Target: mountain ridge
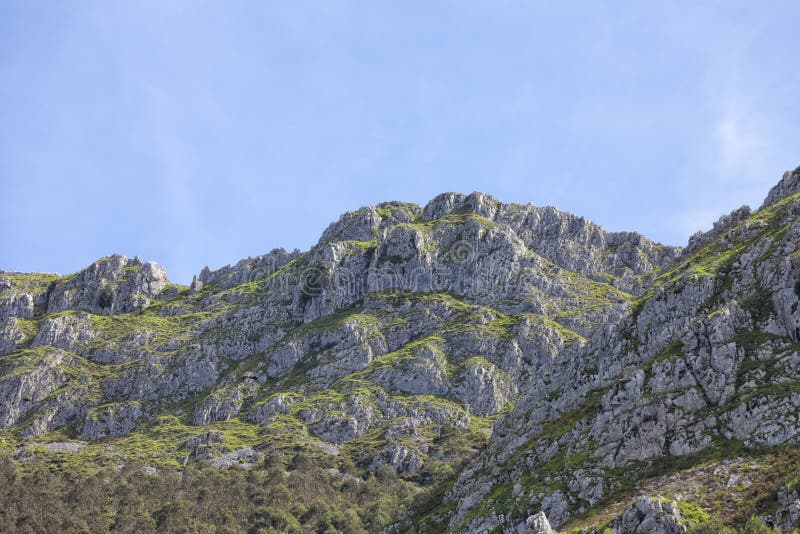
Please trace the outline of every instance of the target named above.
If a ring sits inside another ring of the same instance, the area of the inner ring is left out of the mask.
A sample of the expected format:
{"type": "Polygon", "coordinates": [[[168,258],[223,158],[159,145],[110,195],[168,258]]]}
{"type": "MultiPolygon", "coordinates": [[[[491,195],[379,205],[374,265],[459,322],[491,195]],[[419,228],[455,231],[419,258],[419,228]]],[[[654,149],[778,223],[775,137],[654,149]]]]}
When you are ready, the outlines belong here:
{"type": "MultiPolygon", "coordinates": [[[[307,252],[278,250],[214,270],[203,268],[188,287],[171,284],[158,265],[113,254],[70,276],[0,272],[0,452],[24,464],[33,457],[70,462],[92,471],[119,461],[144,463],[156,471],[180,468],[188,462],[255,469],[269,458],[287,462],[301,454],[362,480],[390,469],[399,479],[392,492],[407,486],[434,501],[404,504],[421,513],[393,525],[390,529],[529,532],[550,524],[568,526],[630,493],[618,472],[633,468],[639,480],[656,482],[645,464],[661,458],[685,458],[715,450],[724,439],[772,447],[792,442],[798,426],[783,420],[794,404],[792,387],[764,396],[762,380],[776,375],[791,382],[798,327],[794,259],[800,209],[800,168],[785,174],[756,213],[745,206],[720,219],[709,232],[693,237],[686,248],[662,246],[635,232],[608,232],[586,219],[548,207],[502,203],[483,193],[438,195],[425,206],[390,201],[343,214],[307,252]],[[786,429],[780,435],[755,425],[745,436],[733,427],[750,419],[786,429]],[[734,402],[757,398],[769,411],[734,402]]],[[[670,514],[678,525],[688,509],[639,503],[615,529],[625,533],[639,515],[670,514]]]]}

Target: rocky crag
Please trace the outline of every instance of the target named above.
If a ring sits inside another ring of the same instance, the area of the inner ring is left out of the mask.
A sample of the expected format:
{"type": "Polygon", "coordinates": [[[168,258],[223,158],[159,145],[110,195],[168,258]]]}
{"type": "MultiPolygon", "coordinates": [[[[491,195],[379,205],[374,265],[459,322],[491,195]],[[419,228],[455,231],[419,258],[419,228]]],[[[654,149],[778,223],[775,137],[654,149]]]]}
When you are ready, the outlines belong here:
{"type": "Polygon", "coordinates": [[[555,529],[611,529],[617,532],[680,532],[718,516],[731,524],[755,514],[786,531],[798,525],[797,478],[800,455],[795,449],[800,422],[800,169],[786,174],[757,212],[743,207],[722,218],[709,233],[694,235],[686,249],[658,245],[635,233],[609,233],[587,220],[554,209],[501,203],[481,193],[439,195],[424,207],[394,202],[346,213],[307,252],[278,250],[216,270],[203,269],[188,288],[169,283],[163,270],[154,263],[112,255],[70,276],[0,272],[0,453],[23,462],[32,456],[107,466],[137,460],[156,468],[198,461],[220,467],[256,465],[266,451],[305,450],[313,455],[346,458],[363,474],[389,468],[433,495],[386,528],[391,531],[549,532],[555,529]],[[786,467],[779,477],[768,473],[776,463],[786,467]]]}
{"type": "Polygon", "coordinates": [[[466,468],[446,494],[437,519],[456,531],[523,531],[526,518],[542,510],[553,526],[570,530],[598,528],[605,524],[620,532],[672,532],[671,522],[685,526],[717,513],[719,519],[744,521],[751,515],[771,509],[762,519],[787,531],[798,526],[795,484],[798,479],[795,445],[800,434],[798,415],[800,344],[800,169],[786,173],[757,212],[744,207],[721,219],[710,233],[695,236],[675,261],[660,270],[639,298],[594,331],[585,344],[564,349],[547,377],[535,377],[508,416],[498,421],[487,449],[466,468]],[[624,527],[655,513],[644,500],[619,515],[622,505],[653,492],[664,492],[680,501],[665,512],[658,506],[659,527],[624,527]],[[714,465],[728,490],[711,496],[714,483],[703,476],[708,465],[714,465]],[[724,467],[745,457],[752,469],[732,473],[724,467]],[[787,462],[787,472],[774,473],[769,462],[787,462]]]}

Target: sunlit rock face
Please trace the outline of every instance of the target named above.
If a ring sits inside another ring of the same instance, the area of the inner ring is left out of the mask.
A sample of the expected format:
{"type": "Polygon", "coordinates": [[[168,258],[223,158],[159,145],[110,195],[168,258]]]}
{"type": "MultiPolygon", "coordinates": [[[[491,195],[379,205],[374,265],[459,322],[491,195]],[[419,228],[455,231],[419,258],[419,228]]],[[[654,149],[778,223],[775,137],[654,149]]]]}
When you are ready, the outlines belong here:
{"type": "MultiPolygon", "coordinates": [[[[0,272],[0,428],[22,458],[43,453],[39,443],[54,442],[59,451],[115,455],[115,447],[140,440],[175,462],[199,461],[220,467],[256,464],[265,452],[282,447],[345,455],[366,472],[389,469],[425,487],[434,472],[469,461],[441,498],[445,510],[435,521],[453,531],[553,532],[616,497],[632,479],[648,477],[675,458],[699,457],[726,444],[770,448],[797,443],[800,402],[800,173],[786,173],[758,212],[743,207],[721,218],[711,231],[694,236],[686,249],[659,245],[636,233],[609,233],[586,219],[550,208],[502,203],[485,194],[444,193],[423,206],[390,202],[345,213],[308,252],[277,250],[215,270],[203,268],[188,287],[172,284],[157,264],[113,255],[69,276],[0,272]]],[[[681,505],[642,494],[622,507],[609,525],[617,532],[679,532],[686,524],[681,505]]],[[[774,521],[790,525],[794,500],[787,496],[774,521]]],[[[407,517],[396,528],[423,528],[407,517]]]]}

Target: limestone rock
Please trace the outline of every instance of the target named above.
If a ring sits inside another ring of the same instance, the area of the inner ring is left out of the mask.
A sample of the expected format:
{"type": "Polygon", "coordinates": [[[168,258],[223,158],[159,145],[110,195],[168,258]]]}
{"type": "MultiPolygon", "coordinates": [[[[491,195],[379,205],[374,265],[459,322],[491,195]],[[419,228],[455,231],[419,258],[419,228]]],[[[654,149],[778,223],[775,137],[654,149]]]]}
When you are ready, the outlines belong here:
{"type": "Polygon", "coordinates": [[[682,523],[683,519],[682,514],[676,503],[668,501],[664,502],[654,497],[641,497],[633,504],[626,508],[620,517],[612,523],[612,529],[618,534],[682,534],[687,530],[682,523]]]}
{"type": "Polygon", "coordinates": [[[767,526],[779,528],[783,532],[792,532],[800,526],[800,501],[796,490],[788,487],[783,487],[779,489],[777,496],[779,507],[776,511],[759,517],[767,526]]]}
{"type": "Polygon", "coordinates": [[[69,379],[65,369],[71,364],[68,356],[60,350],[55,349],[44,351],[29,361],[15,362],[15,366],[10,369],[6,366],[7,374],[0,379],[0,399],[4,399],[0,406],[0,429],[5,429],[19,422],[21,418],[34,409],[54,391],[64,385],[69,379]]]}
{"type": "Polygon", "coordinates": [[[225,442],[224,434],[213,431],[207,431],[186,441],[185,448],[192,450],[192,456],[196,459],[210,459],[220,454],[220,450],[225,442]]]}
{"type": "Polygon", "coordinates": [[[771,189],[764,202],[762,208],[767,207],[793,194],[800,192],[800,166],[792,171],[785,172],[780,182],[771,189]]]}
{"type": "Polygon", "coordinates": [[[25,335],[19,327],[17,318],[12,316],[7,318],[0,323],[0,356],[7,353],[13,352],[25,339],[25,335]]]}
{"type": "Polygon", "coordinates": [[[251,447],[246,447],[213,457],[208,460],[211,465],[218,468],[227,468],[236,465],[245,468],[250,468],[262,459],[262,455],[257,451],[251,447]]]}
{"type": "Polygon", "coordinates": [[[233,388],[216,392],[207,398],[195,408],[192,418],[192,424],[197,425],[204,425],[216,421],[227,421],[238,415],[241,409],[243,403],[247,397],[251,396],[253,392],[251,387],[240,385],[233,388]]]}
{"type": "Polygon", "coordinates": [[[288,414],[294,399],[284,394],[279,394],[265,401],[249,415],[248,419],[254,423],[263,424],[267,423],[275,416],[281,414],[288,414]]]}
{"type": "Polygon", "coordinates": [[[108,405],[94,410],[88,414],[83,424],[83,428],[80,435],[81,439],[89,440],[126,435],[135,429],[145,414],[138,403],[133,402],[116,405],[108,405]]]}
{"type": "Polygon", "coordinates": [[[531,516],[526,520],[524,532],[532,534],[555,534],[555,533],[550,524],[545,513],[540,511],[536,514],[531,516]]]}
{"type": "Polygon", "coordinates": [[[62,315],[45,319],[41,324],[38,332],[30,346],[34,347],[47,345],[73,352],[85,352],[89,344],[96,335],[92,328],[88,314],[79,312],[73,315],[62,315]]]}
{"type": "Polygon", "coordinates": [[[391,443],[382,453],[373,460],[369,467],[370,471],[377,471],[380,466],[385,465],[390,465],[398,474],[414,474],[423,467],[422,452],[418,449],[399,443],[391,443]]]}
{"type": "Polygon", "coordinates": [[[147,306],[167,285],[167,279],[164,270],[153,262],[141,262],[138,258],[130,259],[120,255],[114,255],[100,260],[73,276],[57,281],[48,293],[47,304],[47,311],[51,313],[73,309],[79,309],[102,315],[131,312],[147,306]]]}
{"type": "Polygon", "coordinates": [[[24,318],[31,318],[34,314],[34,309],[35,299],[33,294],[26,292],[12,292],[6,295],[7,291],[0,295],[0,320],[5,320],[11,317],[24,318]]]}

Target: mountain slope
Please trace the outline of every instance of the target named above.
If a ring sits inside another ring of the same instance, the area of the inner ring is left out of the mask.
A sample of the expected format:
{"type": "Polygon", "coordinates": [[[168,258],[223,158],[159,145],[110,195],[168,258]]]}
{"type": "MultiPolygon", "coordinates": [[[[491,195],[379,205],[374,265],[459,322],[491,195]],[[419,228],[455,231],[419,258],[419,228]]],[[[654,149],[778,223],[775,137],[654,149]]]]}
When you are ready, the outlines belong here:
{"type": "MultiPolygon", "coordinates": [[[[372,530],[402,513],[416,493],[412,509],[392,530],[528,531],[548,519],[559,528],[604,523],[640,496],[665,491],[676,477],[709,486],[691,467],[747,453],[758,466],[779,461],[794,469],[793,443],[797,433],[798,294],[800,263],[794,256],[800,230],[800,169],[786,174],[757,213],[743,207],[720,220],[711,232],[694,236],[685,250],[658,245],[635,233],[609,233],[584,219],[549,208],[501,203],[481,193],[439,195],[424,207],[392,202],[344,214],[308,252],[277,250],[213,271],[205,267],[188,288],[170,284],[160,266],[112,255],[71,276],[0,272],[0,454],[16,458],[22,468],[34,461],[90,472],[139,461],[155,474],[195,464],[265,468],[281,461],[292,481],[316,464],[334,470],[320,482],[331,487],[399,474],[386,488],[400,499],[391,513],[362,510],[355,524],[372,530]]],[[[773,496],[786,476],[759,485],[758,498],[773,496]]],[[[727,508],[695,498],[700,513],[721,513],[727,508]]],[[[741,514],[770,512],[752,497],[741,514]]],[[[658,502],[641,501],[640,508],[666,513],[658,502]]],[[[306,512],[287,512],[300,522],[306,512]]]]}
{"type": "Polygon", "coordinates": [[[744,521],[750,514],[767,512],[779,502],[765,494],[776,491],[782,483],[795,484],[798,464],[794,449],[783,449],[797,442],[800,422],[797,415],[800,398],[798,307],[800,299],[800,193],[800,169],[785,175],[758,212],[743,208],[721,219],[709,234],[697,236],[674,264],[660,272],[645,295],[596,331],[584,347],[574,347],[541,388],[529,388],[509,416],[499,422],[485,453],[463,471],[447,497],[452,511],[447,517],[450,528],[472,532],[518,524],[538,510],[544,510],[554,526],[569,527],[610,519],[608,513],[589,519],[603,509],[618,510],[617,502],[632,502],[637,494],[659,491],[679,500],[686,499],[691,481],[703,472],[691,469],[748,454],[755,466],[747,481],[769,478],[766,487],[750,496],[746,488],[729,489],[725,498],[740,502],[734,515],[723,503],[704,501],[706,510],[726,522],[744,521]],[[770,473],[766,459],[791,457],[789,472],[770,473]],[[672,476],[679,476],[684,486],[666,484],[672,476]]]}
{"type": "Polygon", "coordinates": [[[72,459],[90,466],[114,465],[121,459],[142,461],[154,467],[180,466],[193,459],[211,461],[214,465],[255,464],[265,451],[306,451],[313,456],[343,456],[368,473],[385,464],[419,484],[432,484],[485,444],[497,414],[506,409],[533,375],[545,374],[564,347],[578,344],[620,304],[631,299],[649,273],[677,256],[679,250],[653,244],[635,233],[608,233],[586,220],[548,208],[502,204],[484,195],[444,194],[422,207],[391,202],[347,214],[327,229],[317,245],[306,253],[277,251],[214,271],[205,268],[188,289],[168,283],[163,269],[152,263],[112,255],[71,276],[3,273],[0,300],[0,387],[3,448],[17,457],[62,455],[69,449],[72,459]]]}

